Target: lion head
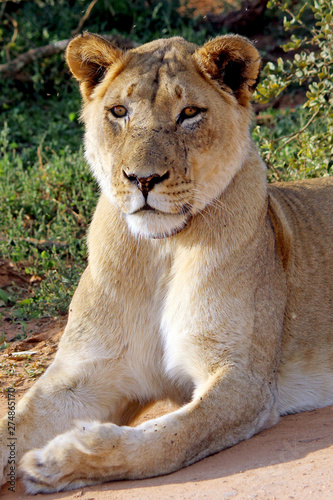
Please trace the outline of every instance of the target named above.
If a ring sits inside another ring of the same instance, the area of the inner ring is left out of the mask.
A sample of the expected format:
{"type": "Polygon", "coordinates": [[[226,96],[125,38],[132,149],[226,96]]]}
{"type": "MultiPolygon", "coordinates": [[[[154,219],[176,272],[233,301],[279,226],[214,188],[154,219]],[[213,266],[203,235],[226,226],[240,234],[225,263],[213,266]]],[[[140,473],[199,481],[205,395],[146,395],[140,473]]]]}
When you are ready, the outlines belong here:
{"type": "Polygon", "coordinates": [[[247,39],[234,35],[217,37],[200,48],[179,37],[158,40],[127,51],[122,50],[97,35],[86,33],[73,39],[67,49],[67,62],[74,76],[79,82],[83,100],[82,119],[85,125],[85,156],[103,192],[124,216],[133,234],[150,238],[168,237],[182,230],[196,214],[217,200],[241,167],[247,156],[250,142],[249,125],[251,115],[250,98],[257,82],[260,66],[259,53],[247,39]]]}

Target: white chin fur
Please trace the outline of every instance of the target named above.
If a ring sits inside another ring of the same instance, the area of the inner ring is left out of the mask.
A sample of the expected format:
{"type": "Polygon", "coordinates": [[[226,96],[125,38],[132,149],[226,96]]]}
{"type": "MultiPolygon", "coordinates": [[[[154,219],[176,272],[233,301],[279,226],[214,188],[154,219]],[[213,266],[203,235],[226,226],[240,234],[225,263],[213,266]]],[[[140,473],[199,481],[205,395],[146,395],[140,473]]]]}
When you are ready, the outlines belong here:
{"type": "Polygon", "coordinates": [[[146,212],[148,213],[126,214],[126,220],[129,228],[134,236],[146,238],[165,238],[173,235],[182,230],[187,224],[188,220],[188,216],[184,215],[170,215],[172,214],[165,215],[146,212]]]}

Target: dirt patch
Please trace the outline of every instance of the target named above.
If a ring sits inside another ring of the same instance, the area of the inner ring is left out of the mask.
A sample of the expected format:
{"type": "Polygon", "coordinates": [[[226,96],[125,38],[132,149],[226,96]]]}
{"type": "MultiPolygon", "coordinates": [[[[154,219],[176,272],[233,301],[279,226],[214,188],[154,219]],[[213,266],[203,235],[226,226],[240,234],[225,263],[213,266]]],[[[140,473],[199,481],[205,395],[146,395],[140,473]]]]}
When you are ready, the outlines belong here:
{"type": "Polygon", "coordinates": [[[241,3],[240,0],[222,0],[218,1],[214,0],[189,0],[186,4],[188,8],[194,9],[194,14],[198,16],[199,15],[204,15],[208,13],[213,14],[220,14],[229,11],[233,8],[239,8],[241,3]]]}
{"type": "MultiPolygon", "coordinates": [[[[55,355],[58,343],[66,323],[66,318],[55,319],[49,318],[43,318],[38,320],[33,320],[27,323],[27,329],[29,332],[25,339],[10,342],[8,347],[2,350],[0,354],[0,387],[1,391],[0,400],[0,411],[2,415],[7,404],[5,389],[9,387],[14,387],[19,398],[46,369],[52,361],[55,355]]],[[[13,323],[7,326],[6,338],[9,342],[10,337],[15,338],[22,333],[20,325],[13,323]]]]}
{"type": "Polygon", "coordinates": [[[15,264],[11,262],[4,261],[0,261],[0,288],[5,288],[10,285],[15,284],[21,286],[26,286],[29,280],[22,276],[15,264]]]}
{"type": "MultiPolygon", "coordinates": [[[[55,318],[42,318],[20,323],[15,321],[10,314],[10,306],[0,299],[0,310],[2,314],[1,323],[0,377],[0,414],[3,415],[7,406],[6,388],[15,387],[18,397],[22,395],[45,370],[53,360],[60,337],[67,321],[67,317],[55,318]]],[[[16,287],[21,295],[29,294],[29,288],[31,284],[31,279],[27,278],[20,267],[11,262],[0,260],[0,289],[7,292],[16,287]]]]}

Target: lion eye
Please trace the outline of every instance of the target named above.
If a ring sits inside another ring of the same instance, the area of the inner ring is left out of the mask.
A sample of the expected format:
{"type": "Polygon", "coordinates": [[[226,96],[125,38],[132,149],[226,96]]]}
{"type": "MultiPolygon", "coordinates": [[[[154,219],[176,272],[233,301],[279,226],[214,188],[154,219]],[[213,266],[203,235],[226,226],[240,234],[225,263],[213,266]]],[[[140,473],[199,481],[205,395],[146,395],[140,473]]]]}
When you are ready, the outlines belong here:
{"type": "Polygon", "coordinates": [[[122,118],[126,116],[127,114],[127,110],[124,106],[118,105],[111,108],[111,113],[117,118],[122,118]]]}
{"type": "Polygon", "coordinates": [[[193,106],[189,106],[189,107],[184,108],[181,112],[177,120],[177,123],[181,124],[183,121],[194,117],[198,115],[202,110],[199,108],[193,106]]]}
{"type": "Polygon", "coordinates": [[[195,107],[186,107],[182,112],[184,117],[187,118],[191,118],[197,115],[199,111],[199,109],[195,107]]]}

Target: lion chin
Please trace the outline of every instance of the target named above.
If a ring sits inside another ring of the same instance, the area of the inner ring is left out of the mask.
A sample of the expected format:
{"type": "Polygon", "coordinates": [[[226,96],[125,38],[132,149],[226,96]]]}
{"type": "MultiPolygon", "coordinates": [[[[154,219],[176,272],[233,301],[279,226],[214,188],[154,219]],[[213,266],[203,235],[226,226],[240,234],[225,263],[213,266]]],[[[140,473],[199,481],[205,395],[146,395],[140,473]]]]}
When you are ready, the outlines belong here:
{"type": "Polygon", "coordinates": [[[170,237],[176,235],[186,227],[191,219],[191,215],[166,214],[156,211],[142,213],[128,214],[125,216],[129,229],[134,236],[137,237],[152,239],[161,239],[170,237]]]}

